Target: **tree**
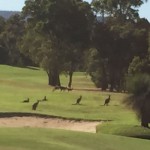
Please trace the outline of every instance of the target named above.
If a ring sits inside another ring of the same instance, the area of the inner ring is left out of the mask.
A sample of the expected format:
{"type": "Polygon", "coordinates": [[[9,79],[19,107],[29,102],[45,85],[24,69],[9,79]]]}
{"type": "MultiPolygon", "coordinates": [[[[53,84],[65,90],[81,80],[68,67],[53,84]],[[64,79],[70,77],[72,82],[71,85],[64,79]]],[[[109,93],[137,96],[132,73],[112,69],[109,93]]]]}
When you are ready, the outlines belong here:
{"type": "Polygon", "coordinates": [[[32,29],[28,29],[26,33],[23,37],[23,39],[21,43],[20,44],[21,51],[26,57],[30,57],[35,64],[43,68],[46,72],[48,76],[48,84],[51,85],[60,85],[60,80],[58,74],[59,76],[60,67],[63,63],[61,57],[62,57],[60,51],[61,53],[62,48],[57,46],[61,46],[59,45],[56,46],[57,42],[57,40],[55,44],[54,41],[56,39],[53,39],[53,43],[47,38],[43,36],[42,36],[33,30],[32,29]]]}
{"type": "Polygon", "coordinates": [[[15,65],[22,66],[23,64],[23,57],[19,50],[18,43],[21,39],[24,32],[24,20],[21,19],[20,15],[13,15],[15,16],[11,16],[5,23],[5,25],[2,32],[1,31],[0,41],[1,39],[1,44],[2,48],[5,50],[5,55],[7,54],[6,58],[7,62],[4,62],[10,65],[15,65]]]}
{"type": "Polygon", "coordinates": [[[127,20],[125,19],[132,20],[137,19],[139,15],[138,14],[138,10],[135,8],[137,8],[143,4],[143,1],[139,0],[138,1],[136,0],[130,1],[132,0],[121,1],[123,0],[93,0],[92,3],[93,6],[96,11],[97,12],[98,12],[103,15],[104,15],[104,12],[108,18],[108,16],[115,17],[117,17],[118,19],[118,17],[123,20],[127,20]]]}
{"type": "Polygon", "coordinates": [[[149,53],[148,46],[149,48],[149,43],[148,41],[149,37],[148,33],[150,25],[148,21],[145,19],[139,19],[137,23],[136,24],[136,29],[134,33],[134,44],[132,44],[132,48],[133,46],[136,51],[135,52],[134,51],[135,55],[132,60],[129,66],[128,71],[129,74],[132,75],[139,73],[148,73],[149,75],[150,71],[150,62],[149,53]]]}
{"type": "Polygon", "coordinates": [[[150,30],[149,32],[148,42],[149,46],[148,51],[150,54],[150,30]]]}
{"type": "Polygon", "coordinates": [[[128,76],[128,90],[130,94],[124,101],[124,102],[127,106],[132,108],[137,114],[137,115],[141,120],[141,126],[145,127],[149,127],[148,124],[150,121],[150,100],[150,75],[149,77],[150,71],[150,64],[149,55],[145,56],[147,57],[141,58],[139,56],[135,56],[130,64],[128,71],[129,75],[128,76]]]}
{"type": "Polygon", "coordinates": [[[6,63],[7,57],[8,53],[7,55],[7,50],[5,48],[3,44],[3,39],[2,32],[4,31],[5,23],[5,19],[2,17],[0,17],[0,62],[1,64],[6,63]]]}
{"type": "Polygon", "coordinates": [[[142,59],[141,60],[139,56],[135,56],[130,64],[128,69],[128,73],[130,76],[133,75],[141,73],[145,73],[150,74],[150,61],[148,57],[142,59]]]}
{"type": "Polygon", "coordinates": [[[127,106],[131,108],[135,111],[137,115],[141,120],[141,126],[146,127],[148,127],[148,123],[150,122],[150,76],[147,74],[137,74],[133,77],[129,78],[128,83],[128,90],[130,95],[124,100],[124,102],[127,106]]]}
{"type": "Polygon", "coordinates": [[[79,61],[83,53],[81,50],[86,48],[87,44],[88,45],[90,29],[88,24],[90,19],[93,15],[89,4],[80,0],[60,0],[62,1],[54,0],[44,0],[46,1],[38,0],[32,1],[26,0],[25,5],[23,9],[23,14],[27,19],[27,35],[24,36],[24,39],[22,51],[30,56],[34,61],[42,66],[48,75],[49,81],[48,85],[60,85],[59,75],[62,71],[66,70],[65,66],[70,66],[69,72],[70,78],[69,86],[71,86],[71,81],[72,75],[76,65],[79,61]],[[33,44],[26,45],[29,43],[25,41],[29,41],[33,44]],[[31,45],[35,45],[36,49],[31,45]],[[31,34],[28,32],[32,31],[31,34]],[[35,35],[33,38],[32,34],[35,35]]]}
{"type": "Polygon", "coordinates": [[[108,68],[106,68],[108,61],[107,63],[107,59],[102,59],[101,54],[100,56],[101,52],[100,54],[97,49],[90,49],[88,54],[87,61],[88,59],[87,63],[88,61],[87,66],[87,71],[90,75],[93,82],[95,83],[96,87],[101,88],[103,89],[101,90],[106,90],[108,87],[108,78],[106,69],[108,68]]]}
{"type": "Polygon", "coordinates": [[[109,0],[103,1],[97,0],[93,1],[93,8],[95,2],[97,3],[96,7],[97,11],[101,11],[102,8],[105,8],[105,13],[107,13],[107,17],[104,22],[97,22],[94,27],[93,36],[92,38],[93,42],[93,47],[97,49],[97,59],[99,59],[100,64],[96,71],[92,73],[92,78],[96,79],[92,81],[101,82],[104,80],[100,80],[103,78],[107,85],[106,87],[110,84],[110,91],[113,91],[115,88],[118,92],[124,90],[125,86],[125,80],[129,65],[132,60],[134,56],[139,56],[143,59],[148,53],[148,44],[147,39],[148,37],[149,23],[145,20],[139,18],[136,10],[131,11],[141,4],[143,2],[131,1],[123,1],[109,0]],[[104,6],[97,7],[99,3],[104,6]],[[102,70],[99,73],[98,70],[102,70]]]}

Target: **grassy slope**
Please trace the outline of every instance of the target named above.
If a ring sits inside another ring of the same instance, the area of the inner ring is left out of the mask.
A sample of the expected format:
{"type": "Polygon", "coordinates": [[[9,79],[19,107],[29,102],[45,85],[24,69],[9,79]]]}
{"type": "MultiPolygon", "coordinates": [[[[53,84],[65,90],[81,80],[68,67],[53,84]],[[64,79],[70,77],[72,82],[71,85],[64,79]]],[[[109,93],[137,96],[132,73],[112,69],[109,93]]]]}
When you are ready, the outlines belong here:
{"type": "MultiPolygon", "coordinates": [[[[92,92],[80,91],[62,92],[58,91],[52,92],[52,87],[47,85],[47,76],[45,72],[41,70],[36,70],[36,68],[31,69],[27,68],[19,68],[2,65],[0,65],[0,112],[31,112],[32,114],[31,108],[32,104],[38,99],[42,98],[46,95],[48,99],[48,102],[41,102],[36,112],[38,113],[60,116],[71,118],[79,118],[91,120],[114,120],[111,122],[105,123],[101,126],[96,128],[99,133],[105,133],[123,135],[131,136],[134,135],[144,137],[150,135],[149,131],[143,131],[139,126],[139,123],[132,111],[128,110],[121,104],[121,100],[124,98],[124,94],[115,93],[111,93],[112,99],[110,106],[106,107],[102,106],[105,98],[108,96],[108,92],[92,92]],[[71,104],[75,103],[75,99],[80,96],[78,95],[83,95],[82,105],[77,106],[71,104]],[[31,98],[31,102],[27,104],[20,102],[27,97],[31,98]],[[138,131],[139,135],[136,135],[138,131]],[[138,126],[136,129],[135,126],[138,126]]],[[[0,149],[7,150],[13,150],[13,140],[14,142],[14,150],[20,149],[34,149],[35,146],[38,145],[39,149],[43,149],[42,146],[46,145],[44,150],[55,147],[55,149],[94,149],[100,149],[100,147],[104,150],[108,149],[115,150],[121,150],[130,148],[140,150],[143,145],[145,150],[150,148],[149,144],[146,140],[142,140],[126,138],[115,136],[99,134],[82,133],[70,132],[60,130],[36,129],[6,129],[0,128],[0,149]],[[62,143],[59,139],[59,135],[61,135],[62,143]],[[37,138],[38,134],[40,137],[37,143],[37,138]],[[19,144],[16,144],[17,140],[19,140],[19,144]],[[43,142],[43,139],[49,142],[43,142]],[[138,143],[138,146],[135,146],[135,143],[138,143]],[[33,134],[33,137],[28,134],[33,134]],[[110,141],[108,145],[107,141],[110,141]]],[[[77,88],[94,87],[89,78],[90,77],[86,78],[83,73],[76,73],[74,77],[73,83],[73,87],[77,88]]],[[[68,78],[62,75],[61,78],[63,85],[67,85],[68,78]]]]}
{"type": "MultiPolygon", "coordinates": [[[[131,116],[133,119],[134,115],[131,111],[126,110],[120,103],[120,102],[124,95],[120,94],[112,93],[112,101],[109,107],[110,108],[102,106],[104,102],[104,99],[108,96],[108,92],[94,92],[80,91],[62,92],[58,91],[52,92],[52,87],[47,85],[47,76],[44,71],[40,70],[35,70],[24,68],[19,68],[1,65],[0,68],[1,73],[0,74],[0,92],[1,90],[0,97],[0,111],[3,112],[7,111],[10,112],[32,112],[31,109],[32,104],[38,99],[42,99],[46,95],[48,99],[48,102],[44,102],[40,104],[36,112],[39,113],[62,116],[70,118],[92,119],[97,120],[124,120],[124,118],[128,117],[128,121],[132,121],[131,116]],[[84,96],[81,103],[83,105],[75,106],[77,105],[72,105],[79,96],[80,95],[84,96]],[[22,103],[21,101],[28,97],[31,99],[31,102],[27,104],[22,103]]],[[[82,73],[77,73],[74,77],[73,83],[73,87],[95,87],[90,81],[88,77],[87,79],[82,73]]],[[[63,85],[66,85],[68,78],[61,76],[63,85]]]]}

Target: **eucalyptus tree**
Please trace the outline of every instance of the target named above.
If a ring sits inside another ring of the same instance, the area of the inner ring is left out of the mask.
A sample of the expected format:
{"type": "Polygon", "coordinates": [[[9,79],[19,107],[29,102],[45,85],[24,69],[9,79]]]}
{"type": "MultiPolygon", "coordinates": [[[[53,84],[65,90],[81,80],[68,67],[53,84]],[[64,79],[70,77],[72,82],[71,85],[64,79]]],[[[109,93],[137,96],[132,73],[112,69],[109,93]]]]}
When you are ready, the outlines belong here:
{"type": "Polygon", "coordinates": [[[1,15],[0,18],[0,33],[4,30],[5,20],[1,15]]]}
{"type": "Polygon", "coordinates": [[[150,54],[150,32],[149,30],[149,35],[148,39],[149,49],[148,50],[150,54]]]}
{"type": "MultiPolygon", "coordinates": [[[[102,12],[101,11],[105,12],[106,16],[105,22],[99,22],[95,25],[93,37],[93,45],[97,50],[99,57],[99,62],[103,63],[103,67],[99,65],[99,69],[102,71],[99,71],[101,78],[105,78],[104,82],[105,81],[107,85],[110,85],[111,92],[114,88],[118,90],[122,90],[124,88],[125,82],[125,76],[127,73],[128,67],[130,63],[135,55],[142,57],[144,57],[147,53],[147,47],[148,49],[147,40],[147,35],[148,27],[147,29],[148,24],[144,22],[143,24],[142,21],[138,16],[138,10],[135,8],[138,7],[142,4],[142,1],[134,1],[106,0],[107,1],[99,0],[93,0],[92,4],[94,9],[98,12],[102,12]],[[105,9],[104,11],[101,9],[105,9]],[[95,6],[96,3],[96,8],[95,6]],[[102,72],[103,69],[103,74],[102,72]]],[[[97,73],[93,73],[93,78],[99,78],[97,73]]]]}
{"type": "Polygon", "coordinates": [[[7,52],[3,44],[4,42],[3,41],[2,32],[4,31],[5,23],[5,19],[4,18],[0,16],[0,62],[1,64],[6,62],[7,58],[7,52]]]}
{"type": "Polygon", "coordinates": [[[138,17],[139,16],[137,7],[138,8],[145,2],[147,2],[147,0],[131,0],[133,1],[129,0],[124,0],[126,1],[120,0],[92,0],[92,4],[94,8],[95,12],[96,12],[103,15],[106,14],[106,16],[118,17],[122,17],[122,19],[132,19],[132,20],[138,17]]]}
{"type": "Polygon", "coordinates": [[[24,32],[24,20],[21,19],[20,15],[17,14],[12,16],[7,20],[6,19],[5,23],[2,33],[1,31],[1,35],[0,39],[1,37],[0,41],[1,39],[1,44],[3,48],[7,54],[8,55],[5,63],[12,65],[23,65],[23,61],[22,60],[23,56],[21,54],[19,50],[18,43],[21,39],[24,32]]]}
{"type": "Polygon", "coordinates": [[[89,25],[89,21],[93,15],[90,6],[87,2],[83,2],[82,0],[40,0],[25,0],[25,6],[22,13],[27,19],[27,26],[26,24],[27,35],[25,35],[22,45],[22,51],[27,54],[37,63],[42,66],[47,73],[49,80],[48,85],[60,85],[59,75],[62,71],[67,70],[66,67],[70,66],[69,69],[70,78],[69,87],[71,84],[72,74],[75,68],[76,64],[78,64],[81,59],[83,53],[82,50],[86,48],[89,42],[89,36],[90,30],[89,25]],[[31,41],[31,44],[25,41],[31,41]]]}

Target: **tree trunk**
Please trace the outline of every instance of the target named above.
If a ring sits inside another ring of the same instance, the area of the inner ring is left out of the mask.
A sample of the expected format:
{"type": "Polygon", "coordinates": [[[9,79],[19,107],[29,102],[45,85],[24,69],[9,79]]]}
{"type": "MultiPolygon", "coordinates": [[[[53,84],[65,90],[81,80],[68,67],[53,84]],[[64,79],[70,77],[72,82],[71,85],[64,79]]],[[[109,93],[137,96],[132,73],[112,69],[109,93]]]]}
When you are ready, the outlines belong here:
{"type": "Polygon", "coordinates": [[[55,69],[52,71],[48,71],[50,72],[46,74],[48,74],[48,85],[54,86],[58,85],[56,86],[60,86],[61,85],[58,71],[55,69]]]}
{"type": "Polygon", "coordinates": [[[71,62],[69,73],[69,80],[68,87],[71,88],[72,84],[72,80],[74,68],[73,62],[71,62]]]}
{"type": "MultiPolygon", "coordinates": [[[[141,126],[146,127],[146,128],[149,128],[148,123],[149,123],[149,116],[147,112],[147,109],[146,106],[148,106],[146,105],[146,101],[143,102],[143,105],[141,109],[141,126]]],[[[148,111],[148,112],[150,112],[148,111]]],[[[149,109],[148,109],[149,110],[149,109]]]]}
{"type": "Polygon", "coordinates": [[[107,77],[105,67],[103,63],[102,68],[102,76],[101,85],[102,91],[106,91],[107,87],[108,89],[107,77]]]}
{"type": "Polygon", "coordinates": [[[110,81],[110,87],[109,91],[112,92],[113,92],[115,85],[115,79],[114,75],[115,77],[114,72],[111,72],[110,81]]]}
{"type": "Polygon", "coordinates": [[[146,116],[142,114],[141,119],[141,126],[144,127],[149,128],[147,118],[146,116]]]}
{"type": "Polygon", "coordinates": [[[70,71],[69,74],[69,80],[68,87],[71,88],[72,84],[73,71],[70,71]]]}
{"type": "Polygon", "coordinates": [[[105,76],[102,81],[101,86],[102,91],[106,91],[107,87],[108,89],[106,78],[105,80],[105,76]]]}

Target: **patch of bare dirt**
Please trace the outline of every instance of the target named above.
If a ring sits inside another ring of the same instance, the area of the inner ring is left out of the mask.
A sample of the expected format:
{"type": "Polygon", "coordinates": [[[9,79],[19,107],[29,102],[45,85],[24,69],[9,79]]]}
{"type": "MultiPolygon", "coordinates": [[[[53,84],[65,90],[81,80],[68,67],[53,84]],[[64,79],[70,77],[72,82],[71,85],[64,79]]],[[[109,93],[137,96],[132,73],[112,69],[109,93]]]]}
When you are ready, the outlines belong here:
{"type": "Polygon", "coordinates": [[[34,117],[32,116],[28,117],[24,116],[22,117],[10,117],[0,118],[0,127],[26,127],[49,128],[61,129],[72,130],[76,131],[89,132],[96,133],[96,127],[99,123],[100,124],[102,123],[98,121],[81,121],[69,120],[58,118],[48,118],[34,117]]]}

